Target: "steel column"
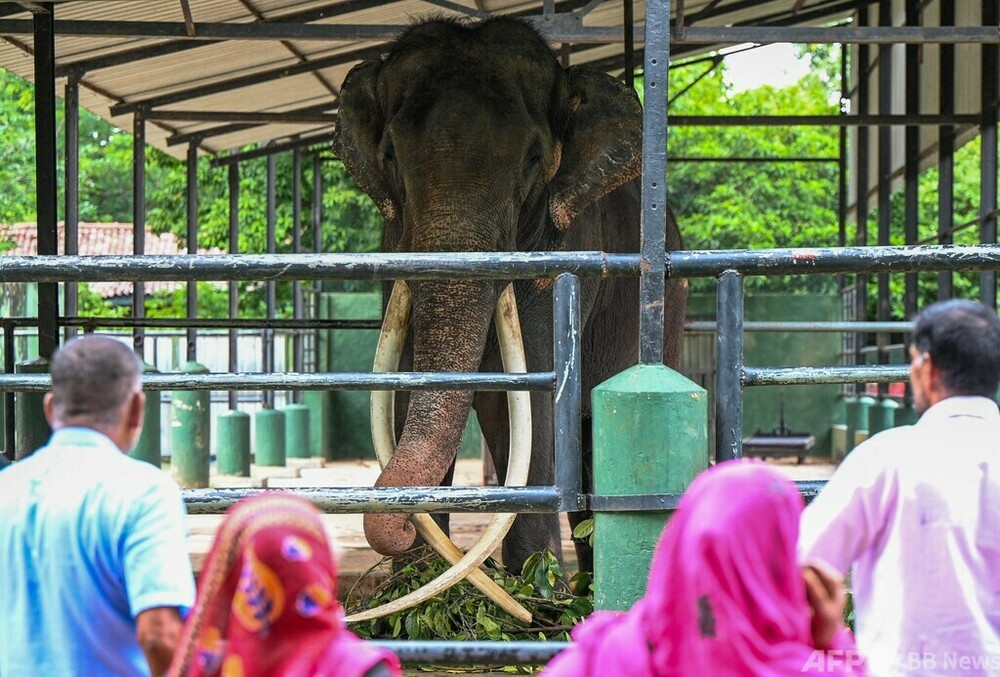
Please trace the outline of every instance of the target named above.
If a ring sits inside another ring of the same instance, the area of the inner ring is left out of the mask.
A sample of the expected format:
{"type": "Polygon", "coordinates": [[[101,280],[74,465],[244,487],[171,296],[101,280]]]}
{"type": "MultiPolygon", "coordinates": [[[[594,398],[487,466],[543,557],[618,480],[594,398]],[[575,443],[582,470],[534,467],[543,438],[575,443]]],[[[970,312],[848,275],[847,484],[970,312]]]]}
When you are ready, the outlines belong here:
{"type": "MultiPolygon", "coordinates": [[[[7,389],[4,393],[4,405],[5,427],[4,451],[8,461],[14,461],[16,456],[15,392],[7,389]]],[[[6,321],[2,323],[4,347],[3,356],[4,374],[14,374],[16,368],[15,361],[15,326],[13,322],[6,321]]]]}
{"type": "MultiPolygon", "coordinates": [[[[856,134],[857,146],[855,150],[856,164],[855,190],[856,210],[856,222],[855,245],[862,247],[868,245],[868,226],[869,140],[869,129],[865,126],[859,126],[856,134]]],[[[858,114],[867,114],[869,105],[869,46],[859,45],[856,65],[858,114]]],[[[867,298],[868,276],[863,273],[856,276],[855,289],[855,321],[867,320],[867,298]]],[[[863,337],[856,334],[854,345],[855,350],[854,361],[857,365],[863,360],[860,351],[863,337]]],[[[862,7],[858,14],[859,26],[863,27],[868,25],[868,7],[862,7]]]]}
{"type": "MultiPolygon", "coordinates": [[[[944,245],[951,244],[953,240],[954,214],[954,157],[955,131],[953,125],[946,125],[939,128],[938,137],[938,167],[939,171],[938,190],[938,243],[944,245]]],[[[939,102],[939,112],[944,115],[953,114],[955,109],[955,45],[945,43],[940,45],[939,102]]],[[[938,300],[953,298],[953,275],[951,271],[939,271],[937,275],[938,279],[938,300]]],[[[953,2],[940,2],[940,25],[944,27],[955,25],[955,6],[953,2]]]]}
{"type": "MultiPolygon", "coordinates": [[[[323,184],[322,179],[322,160],[317,152],[313,157],[312,212],[311,217],[313,229],[313,253],[320,254],[323,250],[322,205],[323,184]]],[[[313,282],[313,301],[312,316],[314,320],[320,318],[320,294],[322,290],[322,282],[317,280],[313,282]]],[[[319,336],[318,331],[313,334],[315,369],[319,369],[318,349],[319,343],[319,336]]]]}
{"type": "Polygon", "coordinates": [[[741,274],[733,270],[727,270],[720,275],[717,296],[717,318],[715,412],[716,442],[716,462],[742,457],[742,430],[743,404],[742,385],[744,336],[743,332],[744,312],[743,279],[741,274]]]}
{"type": "MultiPolygon", "coordinates": [[[[67,255],[74,255],[78,253],[79,192],[79,75],[73,74],[66,79],[64,103],[65,135],[64,163],[65,201],[64,220],[65,224],[64,243],[64,250],[67,255]]],[[[64,315],[70,316],[78,314],[78,283],[71,282],[64,285],[64,315]]],[[[68,341],[77,335],[76,327],[64,327],[64,340],[68,341]]]]}
{"type": "MultiPolygon", "coordinates": [[[[57,256],[57,175],[55,70],[55,41],[53,3],[47,2],[40,5],[41,10],[33,14],[31,26],[34,37],[35,147],[37,254],[57,256]]],[[[55,284],[39,283],[37,311],[39,321],[38,330],[38,355],[46,359],[50,358],[57,345],[59,311],[58,288],[55,284]]]]}
{"type": "MultiPolygon", "coordinates": [[[[982,113],[981,132],[982,152],[980,200],[980,243],[997,243],[997,224],[998,138],[997,129],[1000,100],[1000,47],[996,44],[982,44],[981,89],[982,113]]],[[[995,270],[980,271],[980,300],[989,307],[996,308],[997,300],[997,275],[995,270]]],[[[994,31],[1000,21],[1000,7],[996,0],[982,0],[982,22],[984,27],[992,27],[994,31]]]]}
{"type": "Polygon", "coordinates": [[[645,14],[646,45],[644,59],[643,157],[641,187],[642,210],[641,223],[641,252],[645,265],[640,280],[639,362],[643,364],[663,363],[664,304],[666,263],[665,252],[665,234],[667,213],[666,188],[667,110],[670,36],[670,1],[646,3],[645,14]]]}
{"type": "MultiPolygon", "coordinates": [[[[229,229],[228,234],[230,254],[239,254],[239,209],[240,187],[239,164],[235,163],[228,166],[229,217],[229,229]]],[[[234,326],[228,330],[228,367],[230,372],[238,372],[238,329],[234,326]]],[[[228,285],[228,313],[231,320],[239,319],[239,290],[237,281],[230,281],[228,285]]],[[[236,410],[238,406],[238,393],[232,390],[229,394],[229,410],[236,410]]]]}
{"type": "MultiPolygon", "coordinates": [[[[137,113],[133,119],[133,153],[132,157],[133,191],[133,254],[143,256],[145,248],[145,154],[146,145],[145,121],[141,114],[137,113]]],[[[133,284],[132,307],[132,314],[135,319],[145,318],[145,282],[136,280],[133,284]]],[[[133,330],[133,349],[140,357],[144,356],[144,341],[145,331],[142,326],[136,326],[133,330]]]]}
{"type": "MultiPolygon", "coordinates": [[[[192,255],[197,254],[198,231],[198,188],[197,165],[197,143],[192,143],[188,146],[186,162],[187,242],[187,254],[192,255]]],[[[197,281],[188,281],[186,288],[186,314],[188,319],[195,319],[198,315],[197,300],[198,302],[197,281]]],[[[186,354],[188,362],[195,362],[197,358],[197,331],[194,327],[187,329],[186,354]]]]}
{"type": "MultiPolygon", "coordinates": [[[[920,159],[919,128],[915,126],[906,126],[904,133],[905,137],[904,216],[904,243],[910,245],[916,244],[918,237],[919,213],[919,163],[920,159]]],[[[905,114],[910,115],[920,114],[920,47],[916,45],[906,45],[905,50],[905,114]]],[[[907,273],[904,279],[904,317],[912,317],[916,313],[918,301],[918,276],[914,273],[907,273]]],[[[906,0],[906,25],[915,26],[920,24],[920,0],[906,0]]]]}
{"type": "MultiPolygon", "coordinates": [[[[292,151],[292,204],[293,222],[292,245],[293,253],[300,254],[302,250],[302,150],[297,148],[292,151]]],[[[303,356],[302,334],[297,330],[292,335],[292,367],[295,372],[303,372],[303,356]]],[[[293,319],[302,319],[303,315],[302,282],[296,279],[292,284],[293,319]]],[[[287,401],[297,403],[301,401],[298,392],[292,391],[287,401]]]]}
{"type": "Polygon", "coordinates": [[[556,278],[553,297],[554,310],[553,351],[553,366],[555,374],[554,417],[554,443],[556,467],[556,482],[560,498],[559,511],[575,511],[583,508],[584,494],[581,449],[581,423],[582,401],[580,287],[579,278],[569,274],[562,274],[556,278]]]}
{"type": "MultiPolygon", "coordinates": [[[[888,126],[878,126],[877,154],[878,180],[878,214],[877,243],[880,247],[889,245],[892,219],[892,131],[888,126]]],[[[881,115],[889,115],[892,111],[892,80],[893,76],[892,59],[893,44],[878,44],[878,110],[881,115]]],[[[882,273],[877,277],[877,321],[889,321],[891,313],[891,304],[888,274],[882,273]]],[[[893,25],[892,13],[894,0],[879,0],[879,27],[889,27],[893,25]]],[[[876,359],[879,364],[887,364],[888,356],[886,352],[887,338],[883,333],[876,337],[878,349],[876,359]]],[[[879,395],[884,396],[886,392],[884,385],[879,385],[879,395]]]]}
{"type": "MultiPolygon", "coordinates": [[[[266,252],[270,255],[275,254],[276,248],[276,159],[273,154],[267,156],[266,163],[266,252]]],[[[263,368],[265,373],[273,373],[275,367],[274,352],[274,330],[265,330],[262,334],[263,368]]],[[[266,283],[266,318],[272,320],[276,318],[276,282],[269,279],[266,283]]],[[[263,397],[263,403],[266,408],[274,408],[274,392],[264,392],[263,397]]]]}

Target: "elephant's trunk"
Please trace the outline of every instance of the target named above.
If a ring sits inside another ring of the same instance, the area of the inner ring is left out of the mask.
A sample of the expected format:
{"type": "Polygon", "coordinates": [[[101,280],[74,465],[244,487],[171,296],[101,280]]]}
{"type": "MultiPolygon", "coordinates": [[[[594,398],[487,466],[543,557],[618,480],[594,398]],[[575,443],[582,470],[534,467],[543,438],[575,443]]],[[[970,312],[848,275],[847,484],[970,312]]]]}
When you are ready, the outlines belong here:
{"type": "MultiPolygon", "coordinates": [[[[423,281],[413,282],[414,370],[430,372],[473,372],[478,371],[497,295],[495,283],[490,282],[423,281]]],[[[376,482],[376,486],[436,486],[441,484],[456,455],[471,405],[472,391],[428,391],[411,393],[405,425],[394,456],[376,482]]],[[[406,514],[392,514],[365,514],[364,521],[366,538],[374,550],[385,555],[398,555],[411,548],[417,534],[406,514]]]]}

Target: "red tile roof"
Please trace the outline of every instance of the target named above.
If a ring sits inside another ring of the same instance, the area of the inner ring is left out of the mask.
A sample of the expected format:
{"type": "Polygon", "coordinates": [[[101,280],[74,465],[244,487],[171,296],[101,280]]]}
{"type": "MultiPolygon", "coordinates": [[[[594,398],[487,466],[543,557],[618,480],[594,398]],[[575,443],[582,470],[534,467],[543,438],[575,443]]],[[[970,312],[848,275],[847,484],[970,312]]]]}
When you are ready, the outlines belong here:
{"type": "MultiPolygon", "coordinates": [[[[80,255],[131,255],[133,251],[133,228],[131,223],[82,223],[78,223],[78,250],[80,255]]],[[[7,240],[14,242],[13,248],[4,252],[5,255],[33,256],[37,254],[37,225],[32,222],[7,225],[0,225],[0,241],[7,240]]],[[[145,254],[156,255],[175,255],[184,254],[176,237],[172,233],[154,234],[147,228],[145,236],[145,254]]],[[[132,282],[100,282],[87,284],[91,290],[105,299],[132,295],[132,282]]],[[[162,291],[172,291],[183,287],[184,283],[172,281],[154,281],[145,283],[145,294],[150,294],[162,291]]],[[[65,252],[65,232],[64,225],[61,221],[58,226],[58,252],[61,256],[65,252]]],[[[218,249],[200,250],[200,254],[222,254],[218,249]]]]}

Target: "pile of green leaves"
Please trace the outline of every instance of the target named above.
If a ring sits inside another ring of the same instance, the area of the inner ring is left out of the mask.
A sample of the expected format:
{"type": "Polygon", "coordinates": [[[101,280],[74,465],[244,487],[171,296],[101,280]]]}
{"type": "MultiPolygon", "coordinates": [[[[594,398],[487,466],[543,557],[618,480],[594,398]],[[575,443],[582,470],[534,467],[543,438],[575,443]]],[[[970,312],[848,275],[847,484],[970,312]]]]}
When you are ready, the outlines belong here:
{"type": "MultiPolygon", "coordinates": [[[[418,607],[377,619],[351,624],[352,631],[363,638],[426,640],[431,639],[466,640],[568,640],[570,630],[593,611],[592,579],[589,573],[579,573],[567,579],[557,559],[549,551],[531,555],[523,566],[521,576],[513,575],[492,559],[486,561],[484,568],[493,579],[533,614],[531,626],[523,625],[498,607],[470,584],[463,581],[418,607]]],[[[348,614],[367,610],[401,597],[429,582],[445,571],[449,565],[427,547],[415,553],[411,561],[393,573],[390,558],[385,559],[361,576],[346,596],[345,605],[348,614]],[[383,578],[371,594],[360,594],[367,581],[383,578]]]]}

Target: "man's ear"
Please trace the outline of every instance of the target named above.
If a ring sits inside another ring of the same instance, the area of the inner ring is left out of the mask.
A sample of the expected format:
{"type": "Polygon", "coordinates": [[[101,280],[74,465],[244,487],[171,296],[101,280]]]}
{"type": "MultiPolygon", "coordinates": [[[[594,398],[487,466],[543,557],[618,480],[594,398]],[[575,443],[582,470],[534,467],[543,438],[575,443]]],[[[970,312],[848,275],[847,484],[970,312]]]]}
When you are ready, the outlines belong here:
{"type": "Polygon", "coordinates": [[[54,395],[50,392],[45,394],[43,401],[43,409],[44,415],[50,427],[54,427],[54,395]]]}
{"type": "Polygon", "coordinates": [[[126,421],[129,429],[139,429],[143,425],[144,419],[144,413],[146,397],[142,391],[133,394],[129,402],[128,409],[126,413],[126,421]]]}

